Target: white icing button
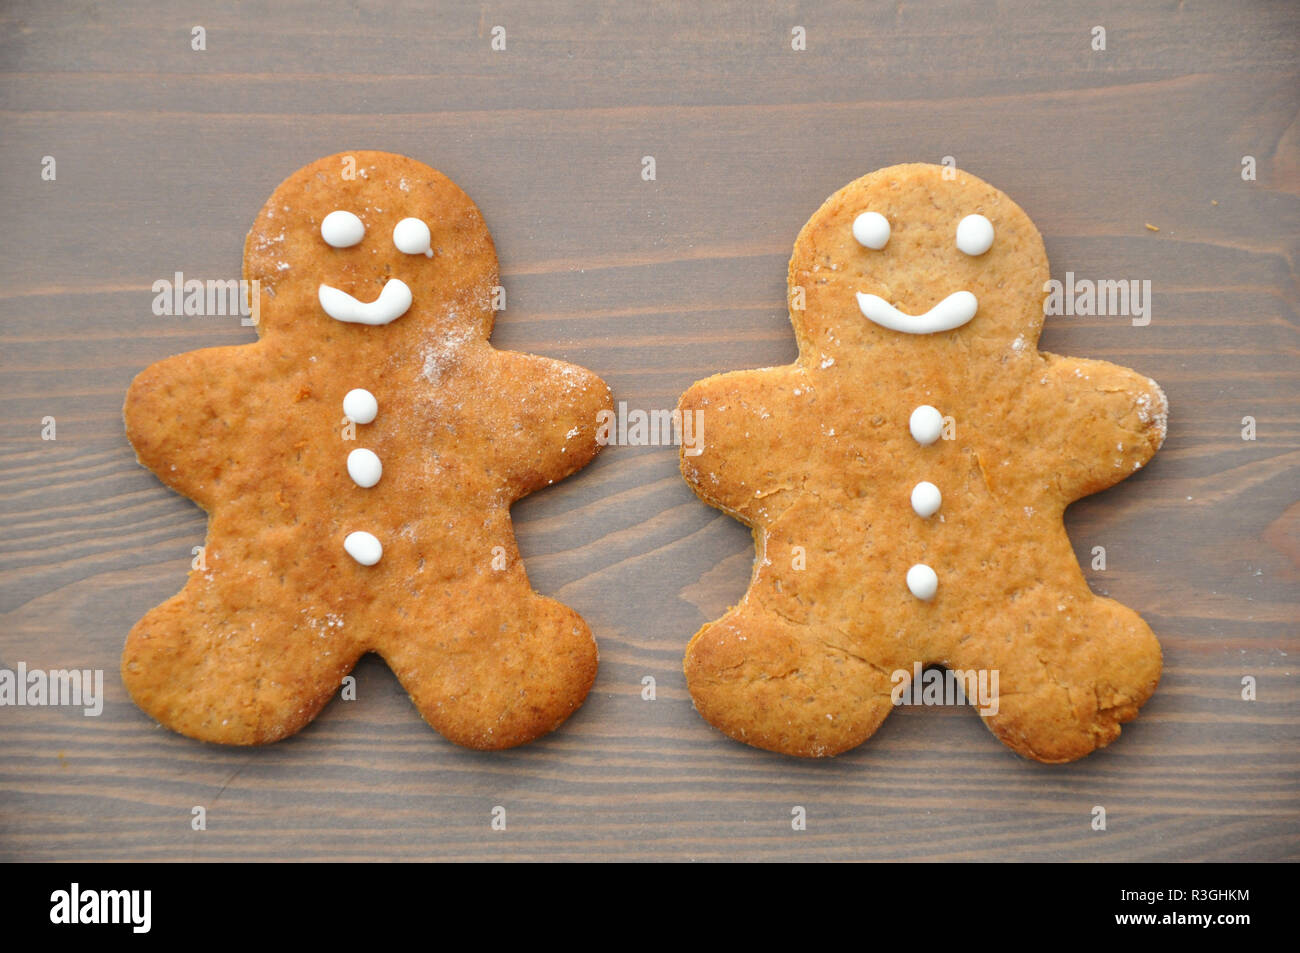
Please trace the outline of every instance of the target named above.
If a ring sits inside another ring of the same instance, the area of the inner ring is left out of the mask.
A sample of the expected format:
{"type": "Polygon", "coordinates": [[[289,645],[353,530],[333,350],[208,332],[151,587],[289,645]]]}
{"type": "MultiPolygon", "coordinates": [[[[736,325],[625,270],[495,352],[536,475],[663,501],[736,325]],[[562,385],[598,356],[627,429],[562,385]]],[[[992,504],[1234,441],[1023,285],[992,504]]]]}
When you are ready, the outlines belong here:
{"type": "Polygon", "coordinates": [[[348,323],[356,323],[375,326],[388,324],[405,314],[410,307],[413,299],[409,286],[399,279],[392,278],[387,281],[378,298],[374,302],[364,303],[345,292],[322,283],[318,290],[318,297],[321,305],[328,315],[337,320],[348,323]]]}
{"type": "Polygon", "coordinates": [[[348,392],[343,399],[343,413],[352,421],[359,424],[369,424],[376,418],[378,411],[378,402],[372,393],[365,389],[358,388],[348,392]]]}
{"type": "Polygon", "coordinates": [[[890,239],[891,229],[888,220],[878,212],[866,212],[859,215],[854,221],[852,228],[854,237],[862,246],[875,250],[883,249],[890,239]]]}
{"type": "Polygon", "coordinates": [[[357,448],[350,452],[347,459],[347,469],[350,476],[359,487],[368,488],[375,486],[379,481],[382,475],[382,464],[379,457],[369,449],[357,448]]]}
{"type": "Polygon", "coordinates": [[[349,534],[344,541],[344,549],[355,561],[364,566],[373,566],[381,559],[383,551],[382,545],[374,535],[363,531],[357,531],[349,534]]]}
{"type": "Polygon", "coordinates": [[[938,578],[934,570],[925,564],[916,564],[909,569],[906,576],[907,585],[910,591],[915,597],[924,601],[931,601],[937,592],[938,578]]]}
{"type": "Polygon", "coordinates": [[[350,212],[338,210],[330,213],[323,219],[320,229],[322,237],[331,247],[342,248],[355,246],[363,239],[365,231],[364,225],[356,215],[350,212]]]}
{"type": "Polygon", "coordinates": [[[421,219],[407,217],[398,222],[393,231],[393,242],[398,250],[407,254],[422,254],[432,257],[430,228],[421,219]]]}
{"type": "Polygon", "coordinates": [[[943,423],[943,417],[937,409],[929,405],[921,405],[912,412],[909,422],[910,433],[916,441],[923,445],[930,445],[939,439],[942,433],[943,423]]]}
{"type": "Polygon", "coordinates": [[[915,513],[924,518],[928,518],[938,511],[942,502],[942,496],[937,486],[927,481],[921,481],[913,489],[911,495],[911,504],[915,513]]]}
{"type": "Polygon", "coordinates": [[[985,216],[974,214],[964,217],[956,228],[956,246],[964,253],[970,256],[979,256],[988,251],[994,241],[994,229],[992,224],[985,216]]]}

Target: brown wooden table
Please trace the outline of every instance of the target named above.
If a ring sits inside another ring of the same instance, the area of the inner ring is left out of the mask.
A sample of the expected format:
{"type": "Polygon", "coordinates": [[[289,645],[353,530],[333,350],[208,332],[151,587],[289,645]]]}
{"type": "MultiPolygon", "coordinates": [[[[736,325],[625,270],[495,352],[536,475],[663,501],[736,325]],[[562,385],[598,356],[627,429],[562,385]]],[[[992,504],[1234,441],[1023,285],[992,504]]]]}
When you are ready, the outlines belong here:
{"type": "Polygon", "coordinates": [[[0,707],[0,859],[1296,859],[1300,702],[1295,669],[1300,541],[1296,238],[1300,221],[1300,9],[1285,3],[927,4],[638,5],[628,13],[556,3],[493,3],[479,14],[454,3],[326,6],[296,0],[220,12],[202,4],[16,2],[0,10],[3,405],[0,427],[0,667],[104,669],[106,704],[99,718],[68,708],[0,707]],[[497,242],[510,304],[496,326],[495,345],[565,358],[596,370],[632,408],[670,407],[690,382],[716,371],[788,362],[796,352],[784,305],[786,260],[799,227],[831,191],[878,166],[948,157],[1010,193],[1043,230],[1055,276],[1150,279],[1154,303],[1148,327],[1118,316],[1050,319],[1043,349],[1133,365],[1164,384],[1173,408],[1167,445],[1146,470],[1069,510],[1068,529],[1094,588],[1139,609],[1163,641],[1166,668],[1160,690],[1115,745],[1071,766],[1043,767],[1010,754],[966,708],[903,708],[864,747],[831,762],[802,762],[750,749],[717,734],[693,712],[679,667],[686,640],[744,592],[753,555],[747,530],[692,497],[671,448],[610,448],[587,470],[514,508],[518,532],[534,586],[579,609],[599,637],[603,667],[587,705],[552,737],[507,753],[458,750],[425,726],[380,660],[361,662],[356,702],[335,701],[300,736],[264,749],[223,749],[158,728],[131,704],[116,673],[122,641],[133,621],[181,587],[205,518],[135,463],[119,415],[127,382],[148,363],[183,350],[253,340],[236,318],[154,317],[151,286],[157,278],[237,276],[244,233],[279,180],[313,158],[354,147],[403,151],[448,173],[481,205],[497,242]],[[1094,545],[1107,548],[1107,570],[1089,569],[1094,545]],[[493,807],[507,808],[507,830],[490,829],[493,807]],[[1257,679],[1257,701],[1242,700],[1242,677],[1257,679]],[[645,675],[657,679],[657,700],[640,697],[645,675]],[[55,417],[57,440],[42,440],[42,418],[55,417]],[[192,830],[193,807],[206,808],[207,830],[192,830]],[[806,808],[807,830],[792,830],[793,807],[806,808]],[[1093,807],[1106,808],[1107,830],[1092,830],[1093,807]],[[655,157],[655,180],[642,179],[643,156],[655,157]]]}

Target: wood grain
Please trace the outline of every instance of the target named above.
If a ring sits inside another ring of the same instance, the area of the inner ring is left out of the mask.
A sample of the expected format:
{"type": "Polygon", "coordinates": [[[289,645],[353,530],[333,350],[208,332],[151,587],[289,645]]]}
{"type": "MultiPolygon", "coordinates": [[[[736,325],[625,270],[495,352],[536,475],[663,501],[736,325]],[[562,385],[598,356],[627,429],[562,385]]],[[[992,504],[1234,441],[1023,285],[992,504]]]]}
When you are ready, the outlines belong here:
{"type": "Polygon", "coordinates": [[[10,2],[0,13],[0,199],[7,241],[0,268],[4,416],[0,417],[0,666],[105,669],[107,701],[98,719],[67,708],[0,708],[0,859],[529,859],[1295,860],[1300,853],[1300,695],[1293,663],[1300,612],[1300,368],[1295,300],[1300,204],[1300,10],[1284,3],[916,4],[642,4],[625,11],[557,3],[322,5],[293,0],[219,11],[202,4],[10,2]],[[968,710],[903,708],[865,746],[832,762],[805,763],[745,748],[712,731],[692,710],[679,665],[687,638],[745,591],[752,552],[746,529],[696,501],[678,476],[674,449],[611,447],[585,472],[516,506],[516,526],[534,585],[580,610],[601,641],[602,669],[590,701],[559,733],[521,750],[487,755],[454,748],[425,726],[378,659],[360,664],[357,702],[336,701],[300,736],[263,750],[229,750],[195,743],[154,726],[128,700],[115,672],[129,625],[181,586],[204,516],[136,465],[119,420],[125,385],[147,363],[184,350],[252,340],[235,319],[153,317],[151,283],[161,277],[236,277],[243,237],[261,203],[283,176],[316,157],[350,147],[401,150],[446,172],[479,203],[494,233],[510,298],[494,343],[574,361],[599,372],[631,407],[671,407],[690,382],[715,371],[788,362],[795,351],[784,309],[785,264],[797,230],[830,192],[877,166],[949,156],[1015,197],[1044,233],[1055,276],[1150,279],[1155,298],[1149,327],[1119,317],[1051,318],[1043,349],[1132,365],[1162,382],[1173,406],[1168,444],[1146,470],[1069,510],[1069,532],[1086,568],[1093,545],[1106,546],[1108,569],[1087,572],[1094,588],[1139,609],[1162,640],[1167,668],[1159,691],[1115,745],[1069,767],[1042,767],[1008,753],[968,710]],[[1258,701],[1241,701],[1242,676],[1258,678],[1258,701]],[[808,50],[790,50],[792,26],[807,28],[808,50]],[[1107,51],[1090,50],[1092,26],[1106,26],[1107,51]],[[507,831],[489,829],[493,806],[507,807],[507,831]],[[192,806],[207,808],[208,830],[191,830],[192,806]],[[792,806],[807,808],[808,830],[791,830],[792,806]],[[1089,828],[1094,805],[1107,808],[1108,830],[1089,828]],[[193,25],[206,28],[207,51],[190,50],[193,25]],[[495,24],[507,28],[505,52],[489,48],[495,24]],[[657,701],[640,699],[644,675],[657,679],[657,701]],[[57,158],[57,180],[41,181],[44,155],[57,158]],[[57,418],[57,441],[40,439],[44,416],[57,418]],[[656,181],[640,179],[644,155],[656,157],[656,181]],[[1256,157],[1258,181],[1241,179],[1245,155],[1256,157]],[[1245,415],[1257,419],[1257,440],[1240,438],[1245,415]]]}

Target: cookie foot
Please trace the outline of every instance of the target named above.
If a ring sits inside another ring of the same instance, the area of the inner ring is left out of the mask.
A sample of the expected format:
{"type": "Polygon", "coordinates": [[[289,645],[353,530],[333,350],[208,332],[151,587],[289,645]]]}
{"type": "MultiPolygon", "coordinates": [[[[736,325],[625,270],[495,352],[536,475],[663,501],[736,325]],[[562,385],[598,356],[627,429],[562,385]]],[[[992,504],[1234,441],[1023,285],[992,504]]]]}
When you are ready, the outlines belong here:
{"type": "Polygon", "coordinates": [[[776,614],[743,605],[698,632],[688,647],[684,667],[688,685],[700,714],[715,727],[734,738],[761,748],[804,757],[832,756],[856,746],[874,733],[891,709],[889,673],[855,651],[855,639],[830,627],[794,624],[776,614]]]}
{"type": "Polygon", "coordinates": [[[513,595],[486,599],[476,604],[459,606],[451,616],[435,606],[423,617],[413,612],[412,628],[394,633],[379,649],[428,723],[454,743],[477,749],[503,749],[526,743],[556,728],[580,706],[594,681],[598,663],[596,643],[583,619],[567,606],[533,593],[513,595]]]}
{"type": "Polygon", "coordinates": [[[196,739],[223,744],[254,745],[274,742],[292,734],[311,721],[331,698],[362,652],[349,644],[339,618],[326,613],[274,612],[269,604],[258,607],[258,612],[224,610],[225,601],[187,589],[146,614],[129,633],[122,659],[122,677],[133,700],[146,713],[169,728],[196,739]]]}
{"type": "Polygon", "coordinates": [[[1071,609],[1069,618],[1055,628],[1040,626],[1030,642],[1022,635],[1018,643],[1021,650],[999,661],[1000,689],[997,714],[984,716],[989,727],[999,739],[1025,757],[1048,763],[1068,762],[1084,756],[1118,738],[1122,724],[1135,718],[1141,705],[1154,693],[1161,672],[1161,653],[1153,633],[1137,614],[1112,600],[1097,598],[1089,606],[1071,609]]]}

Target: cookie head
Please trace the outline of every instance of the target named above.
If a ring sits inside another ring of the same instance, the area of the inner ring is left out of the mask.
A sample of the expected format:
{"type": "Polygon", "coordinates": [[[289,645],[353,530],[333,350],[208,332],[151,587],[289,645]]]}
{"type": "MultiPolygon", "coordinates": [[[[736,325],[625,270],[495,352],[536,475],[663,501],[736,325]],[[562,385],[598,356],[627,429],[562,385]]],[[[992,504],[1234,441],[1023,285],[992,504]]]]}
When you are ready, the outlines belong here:
{"type": "Polygon", "coordinates": [[[399,338],[429,334],[432,325],[479,330],[485,338],[492,325],[491,293],[498,280],[496,255],[486,224],[474,203],[448,177],[413,159],[359,151],[327,157],[297,171],[277,188],[259,214],[245,244],[245,278],[258,280],[260,295],[259,333],[312,342],[327,337],[384,337],[386,347],[400,346],[399,338]],[[382,156],[385,175],[376,174],[382,156]]]}
{"type": "Polygon", "coordinates": [[[1003,350],[1016,341],[1036,341],[1042,322],[1043,286],[1049,274],[1042,238],[1026,214],[1001,191],[965,172],[925,163],[887,167],[853,182],[830,197],[800,232],[790,265],[791,305],[802,298],[804,309],[792,305],[791,314],[801,339],[821,353],[880,346],[901,350],[930,346],[935,338],[959,339],[963,348],[1003,350]]]}

